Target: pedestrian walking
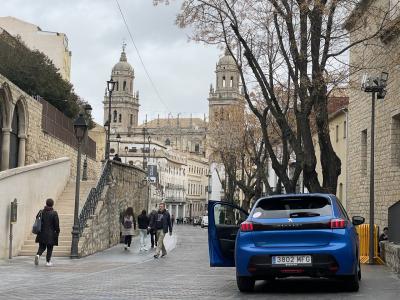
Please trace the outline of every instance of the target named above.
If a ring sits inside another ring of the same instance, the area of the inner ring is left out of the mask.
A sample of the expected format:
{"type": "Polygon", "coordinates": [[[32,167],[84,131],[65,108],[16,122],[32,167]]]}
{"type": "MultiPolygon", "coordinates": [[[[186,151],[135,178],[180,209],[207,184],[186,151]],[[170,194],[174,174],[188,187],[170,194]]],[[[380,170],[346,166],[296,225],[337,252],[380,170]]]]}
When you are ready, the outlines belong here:
{"type": "Polygon", "coordinates": [[[34,261],[35,265],[38,265],[40,257],[47,248],[46,259],[46,266],[52,266],[51,258],[54,246],[58,246],[58,239],[60,231],[58,213],[53,209],[54,203],[53,199],[46,199],[46,205],[43,210],[40,210],[36,217],[41,219],[41,227],[40,231],[37,235],[35,241],[35,242],[40,244],[34,261]]]}
{"type": "Polygon", "coordinates": [[[146,210],[142,210],[142,212],[138,217],[138,224],[140,235],[140,251],[148,251],[148,249],[146,246],[146,242],[147,236],[149,229],[149,218],[146,213],[146,210]]]}
{"type": "Polygon", "coordinates": [[[161,258],[168,254],[167,253],[164,243],[164,239],[166,234],[169,232],[170,235],[172,235],[172,229],[170,216],[168,212],[165,208],[165,203],[160,203],[159,205],[159,209],[156,214],[152,221],[154,224],[151,225],[151,227],[155,227],[157,230],[157,247],[156,252],[154,256],[154,258],[159,258],[161,253],[161,258]]]}
{"type": "Polygon", "coordinates": [[[156,234],[157,230],[155,227],[155,221],[154,219],[156,218],[157,212],[156,210],[152,210],[152,211],[149,216],[149,222],[150,220],[149,226],[148,228],[150,232],[151,244],[151,248],[157,247],[157,236],[156,234]]]}
{"type": "Polygon", "coordinates": [[[134,236],[134,231],[136,228],[136,223],[132,207],[128,207],[125,212],[124,215],[122,223],[123,226],[122,231],[122,236],[124,236],[124,248],[125,250],[129,250],[131,245],[132,239],[133,234],[134,236]]]}
{"type": "Polygon", "coordinates": [[[171,226],[173,227],[174,226],[175,218],[174,214],[172,214],[171,217],[171,226]]]}

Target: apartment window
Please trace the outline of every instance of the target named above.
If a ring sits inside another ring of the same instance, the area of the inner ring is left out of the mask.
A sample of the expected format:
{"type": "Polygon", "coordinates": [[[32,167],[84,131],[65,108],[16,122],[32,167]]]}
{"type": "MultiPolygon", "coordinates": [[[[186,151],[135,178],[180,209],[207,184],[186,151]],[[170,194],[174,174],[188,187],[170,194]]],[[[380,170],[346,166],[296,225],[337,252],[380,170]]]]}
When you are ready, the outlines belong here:
{"type": "Polygon", "coordinates": [[[119,114],[119,123],[123,122],[122,121],[122,114],[119,114]]]}
{"type": "Polygon", "coordinates": [[[360,154],[361,160],[361,172],[363,175],[367,175],[367,129],[366,129],[361,132],[361,156],[360,154]]]}
{"type": "Polygon", "coordinates": [[[126,81],[124,81],[123,84],[123,91],[127,90],[126,89],[126,81]]]}
{"type": "Polygon", "coordinates": [[[392,164],[395,166],[400,166],[400,114],[396,115],[396,116],[392,117],[391,128],[391,142],[390,140],[391,148],[391,156],[392,164]]]}
{"type": "Polygon", "coordinates": [[[336,144],[339,140],[339,125],[336,125],[336,144]]]}
{"type": "Polygon", "coordinates": [[[223,76],[222,81],[222,87],[225,87],[226,85],[226,80],[225,76],[223,76]]]}
{"type": "Polygon", "coordinates": [[[119,88],[118,80],[115,84],[116,90],[117,92],[119,88]]]}
{"type": "Polygon", "coordinates": [[[130,114],[130,125],[133,125],[133,114],[130,114]]]}
{"type": "Polygon", "coordinates": [[[232,89],[233,85],[233,77],[231,77],[230,80],[230,86],[232,89]]]}
{"type": "Polygon", "coordinates": [[[348,122],[344,121],[343,126],[343,139],[346,139],[347,133],[347,123],[348,122]]]}
{"type": "Polygon", "coordinates": [[[114,110],[113,115],[113,122],[116,123],[117,121],[117,116],[118,114],[116,110],[114,110]]]}

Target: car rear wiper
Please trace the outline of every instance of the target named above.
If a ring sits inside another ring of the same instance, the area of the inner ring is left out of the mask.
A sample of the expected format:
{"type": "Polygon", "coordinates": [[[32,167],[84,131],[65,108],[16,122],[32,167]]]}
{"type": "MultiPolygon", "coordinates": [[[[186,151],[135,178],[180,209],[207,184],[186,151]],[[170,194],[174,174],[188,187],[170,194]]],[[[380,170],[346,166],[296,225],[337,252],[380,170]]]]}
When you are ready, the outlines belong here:
{"type": "Polygon", "coordinates": [[[320,216],[320,214],[313,212],[295,212],[290,214],[290,218],[294,218],[309,217],[313,217],[320,216]]]}

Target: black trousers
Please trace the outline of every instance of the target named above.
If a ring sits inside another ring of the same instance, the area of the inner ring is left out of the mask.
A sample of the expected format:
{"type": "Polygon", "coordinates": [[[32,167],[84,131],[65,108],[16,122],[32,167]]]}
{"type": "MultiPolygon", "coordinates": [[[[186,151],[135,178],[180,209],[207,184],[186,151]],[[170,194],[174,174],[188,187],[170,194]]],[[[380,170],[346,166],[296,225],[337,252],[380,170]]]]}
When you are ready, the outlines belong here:
{"type": "Polygon", "coordinates": [[[154,248],[154,246],[157,246],[157,241],[156,230],[151,229],[150,231],[151,239],[151,247],[154,248]]]}
{"type": "Polygon", "coordinates": [[[37,254],[37,255],[41,256],[46,249],[47,247],[46,261],[49,262],[50,262],[52,254],[53,248],[55,246],[51,245],[47,245],[42,243],[39,243],[39,248],[37,254]]]}
{"type": "Polygon", "coordinates": [[[125,245],[129,245],[127,246],[130,247],[132,239],[132,235],[126,235],[124,239],[124,240],[125,245]]]}

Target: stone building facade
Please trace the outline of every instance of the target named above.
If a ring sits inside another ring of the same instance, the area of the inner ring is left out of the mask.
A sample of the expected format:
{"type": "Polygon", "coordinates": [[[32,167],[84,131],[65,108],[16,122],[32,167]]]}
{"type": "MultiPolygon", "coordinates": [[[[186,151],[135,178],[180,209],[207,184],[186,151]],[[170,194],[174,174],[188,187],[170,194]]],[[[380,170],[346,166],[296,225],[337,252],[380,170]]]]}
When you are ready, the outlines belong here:
{"type": "MultiPolygon", "coordinates": [[[[385,99],[376,99],[375,137],[375,222],[382,229],[388,224],[388,207],[400,200],[400,103],[398,97],[400,93],[400,71],[399,66],[400,42],[397,22],[393,23],[395,19],[390,19],[385,23],[386,30],[367,43],[362,43],[350,49],[350,64],[353,68],[350,70],[349,119],[348,144],[348,187],[347,208],[351,215],[360,215],[365,217],[368,224],[369,208],[369,194],[371,130],[371,94],[363,92],[360,88],[363,75],[367,73],[371,76],[379,76],[382,71],[389,72],[389,79],[387,87],[387,93],[385,99]]],[[[389,1],[378,0],[374,1],[363,1],[347,22],[347,29],[352,30],[350,43],[372,34],[381,25],[384,13],[389,7],[389,1]]]]}
{"type": "Polygon", "coordinates": [[[66,34],[57,32],[44,31],[38,26],[18,19],[13,17],[8,16],[6,17],[0,17],[0,28],[2,28],[12,35],[18,37],[32,50],[38,50],[48,56],[49,58],[58,69],[62,78],[68,81],[70,80],[71,64],[71,51],[69,51],[68,40],[66,34]]]}
{"type": "MultiPolygon", "coordinates": [[[[42,119],[43,107],[42,103],[28,95],[6,78],[0,74],[0,123],[2,130],[0,141],[1,153],[0,159],[1,163],[1,170],[22,166],[63,157],[68,157],[71,161],[71,177],[74,178],[76,173],[77,150],[59,139],[45,132],[42,127],[42,119]]],[[[101,163],[94,158],[88,157],[88,175],[89,179],[97,179],[101,168],[101,163]]]]}

